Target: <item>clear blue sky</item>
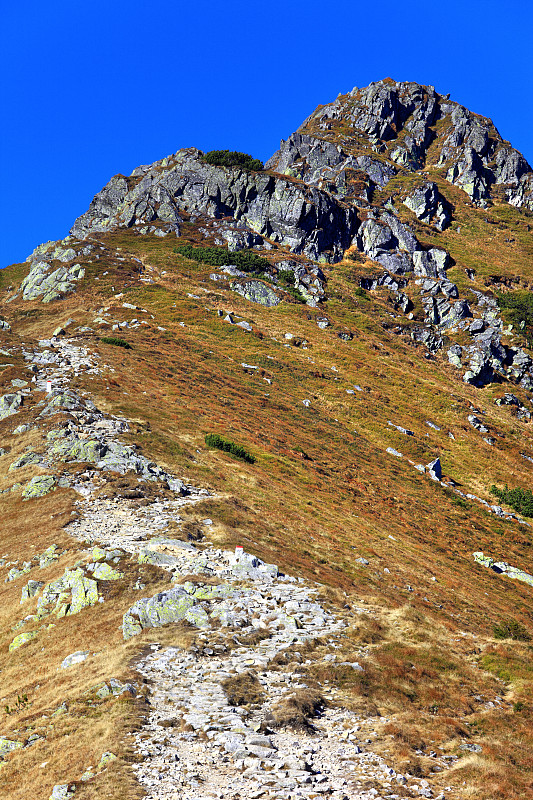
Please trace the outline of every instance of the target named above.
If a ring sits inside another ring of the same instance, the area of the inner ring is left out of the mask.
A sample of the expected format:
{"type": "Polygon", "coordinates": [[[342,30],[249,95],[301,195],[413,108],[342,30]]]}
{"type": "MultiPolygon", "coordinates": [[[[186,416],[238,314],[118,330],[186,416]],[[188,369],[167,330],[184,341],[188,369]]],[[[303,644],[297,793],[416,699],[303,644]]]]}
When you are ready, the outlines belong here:
{"type": "Polygon", "coordinates": [[[129,174],[136,165],[150,162],[191,144],[203,149],[227,148],[246,151],[265,160],[318,104],[331,101],[337,94],[385,77],[430,84],[478,113],[491,117],[502,134],[533,163],[533,66],[531,56],[533,12],[529,0],[477,0],[440,2],[404,0],[359,3],[355,0],[287,0],[207,2],[94,0],[78,4],[64,0],[3,2],[0,8],[1,173],[0,228],[0,267],[23,259],[43,240],[64,238],[76,216],[87,208],[93,195],[117,172],[129,174]]]}

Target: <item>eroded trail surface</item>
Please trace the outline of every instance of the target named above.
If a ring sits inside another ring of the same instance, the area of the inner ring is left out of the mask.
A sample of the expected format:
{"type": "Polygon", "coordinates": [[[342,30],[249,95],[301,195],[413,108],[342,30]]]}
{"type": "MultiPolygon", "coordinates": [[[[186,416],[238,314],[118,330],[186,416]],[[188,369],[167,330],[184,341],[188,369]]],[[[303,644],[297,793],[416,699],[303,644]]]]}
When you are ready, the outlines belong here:
{"type": "MultiPolygon", "coordinates": [[[[345,622],[323,608],[317,598],[318,588],[294,577],[280,574],[276,566],[263,563],[252,555],[193,545],[160,534],[170,521],[179,521],[179,508],[195,499],[194,495],[173,501],[159,501],[137,510],[125,501],[80,501],[81,519],[69,525],[69,532],[83,540],[125,550],[170,572],[171,583],[189,592],[195,603],[190,620],[201,630],[191,649],[153,645],[153,652],[139,663],[138,669],[150,688],[150,712],[140,733],[132,735],[136,751],[143,759],[134,769],[150,800],[201,800],[214,797],[236,800],[332,797],[359,800],[421,796],[443,798],[427,782],[398,773],[369,748],[369,734],[375,720],[362,718],[343,708],[335,690],[322,686],[316,714],[308,724],[293,727],[281,724],[294,714],[296,720],[303,701],[313,704],[317,694],[305,681],[314,656],[309,645],[320,639],[324,660],[334,662],[345,630],[345,622]]],[[[363,670],[357,662],[342,664],[354,670],[363,670]]]]}

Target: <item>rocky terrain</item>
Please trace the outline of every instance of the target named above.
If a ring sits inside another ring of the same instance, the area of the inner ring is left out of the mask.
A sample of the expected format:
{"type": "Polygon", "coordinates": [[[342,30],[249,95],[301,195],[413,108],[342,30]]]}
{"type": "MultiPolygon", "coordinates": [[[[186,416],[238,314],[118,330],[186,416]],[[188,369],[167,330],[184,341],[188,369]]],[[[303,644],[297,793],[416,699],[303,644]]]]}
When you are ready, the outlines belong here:
{"type": "Polygon", "coordinates": [[[0,662],[3,716],[0,727],[0,785],[6,798],[255,799],[518,798],[531,791],[531,588],[532,340],[533,173],[525,158],[501,138],[494,124],[428,87],[385,79],[318,107],[260,170],[218,166],[192,147],[109,180],[62,241],[47,242],[1,273],[0,502],[2,506],[0,662]]]}

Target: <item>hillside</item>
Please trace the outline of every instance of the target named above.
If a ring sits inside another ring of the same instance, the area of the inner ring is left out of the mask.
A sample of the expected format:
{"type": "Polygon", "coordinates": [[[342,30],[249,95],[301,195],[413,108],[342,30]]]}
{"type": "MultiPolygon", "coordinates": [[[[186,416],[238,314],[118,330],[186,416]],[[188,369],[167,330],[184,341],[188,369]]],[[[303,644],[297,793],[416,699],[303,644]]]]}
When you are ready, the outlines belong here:
{"type": "Polygon", "coordinates": [[[428,87],[385,79],[318,107],[264,166],[250,158],[233,167],[192,147],[110,179],[62,241],[43,243],[23,262],[1,270],[0,615],[0,788],[9,800],[261,798],[433,798],[442,800],[524,798],[533,788],[532,686],[533,392],[533,171],[523,156],[501,138],[494,124],[428,87]]]}

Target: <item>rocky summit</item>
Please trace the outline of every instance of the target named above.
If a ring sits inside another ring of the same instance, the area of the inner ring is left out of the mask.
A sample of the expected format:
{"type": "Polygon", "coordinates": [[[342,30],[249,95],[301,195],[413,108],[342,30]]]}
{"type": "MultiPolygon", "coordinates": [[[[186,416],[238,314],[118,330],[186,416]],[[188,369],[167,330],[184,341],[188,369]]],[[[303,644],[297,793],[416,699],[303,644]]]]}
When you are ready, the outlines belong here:
{"type": "Polygon", "coordinates": [[[289,800],[510,799],[528,797],[533,789],[532,671],[533,602],[533,434],[533,170],[491,122],[428,86],[386,79],[351,91],[316,109],[264,165],[249,154],[188,148],[109,180],[62,241],[48,241],[0,273],[0,593],[0,794],[8,799],[289,800]]]}

